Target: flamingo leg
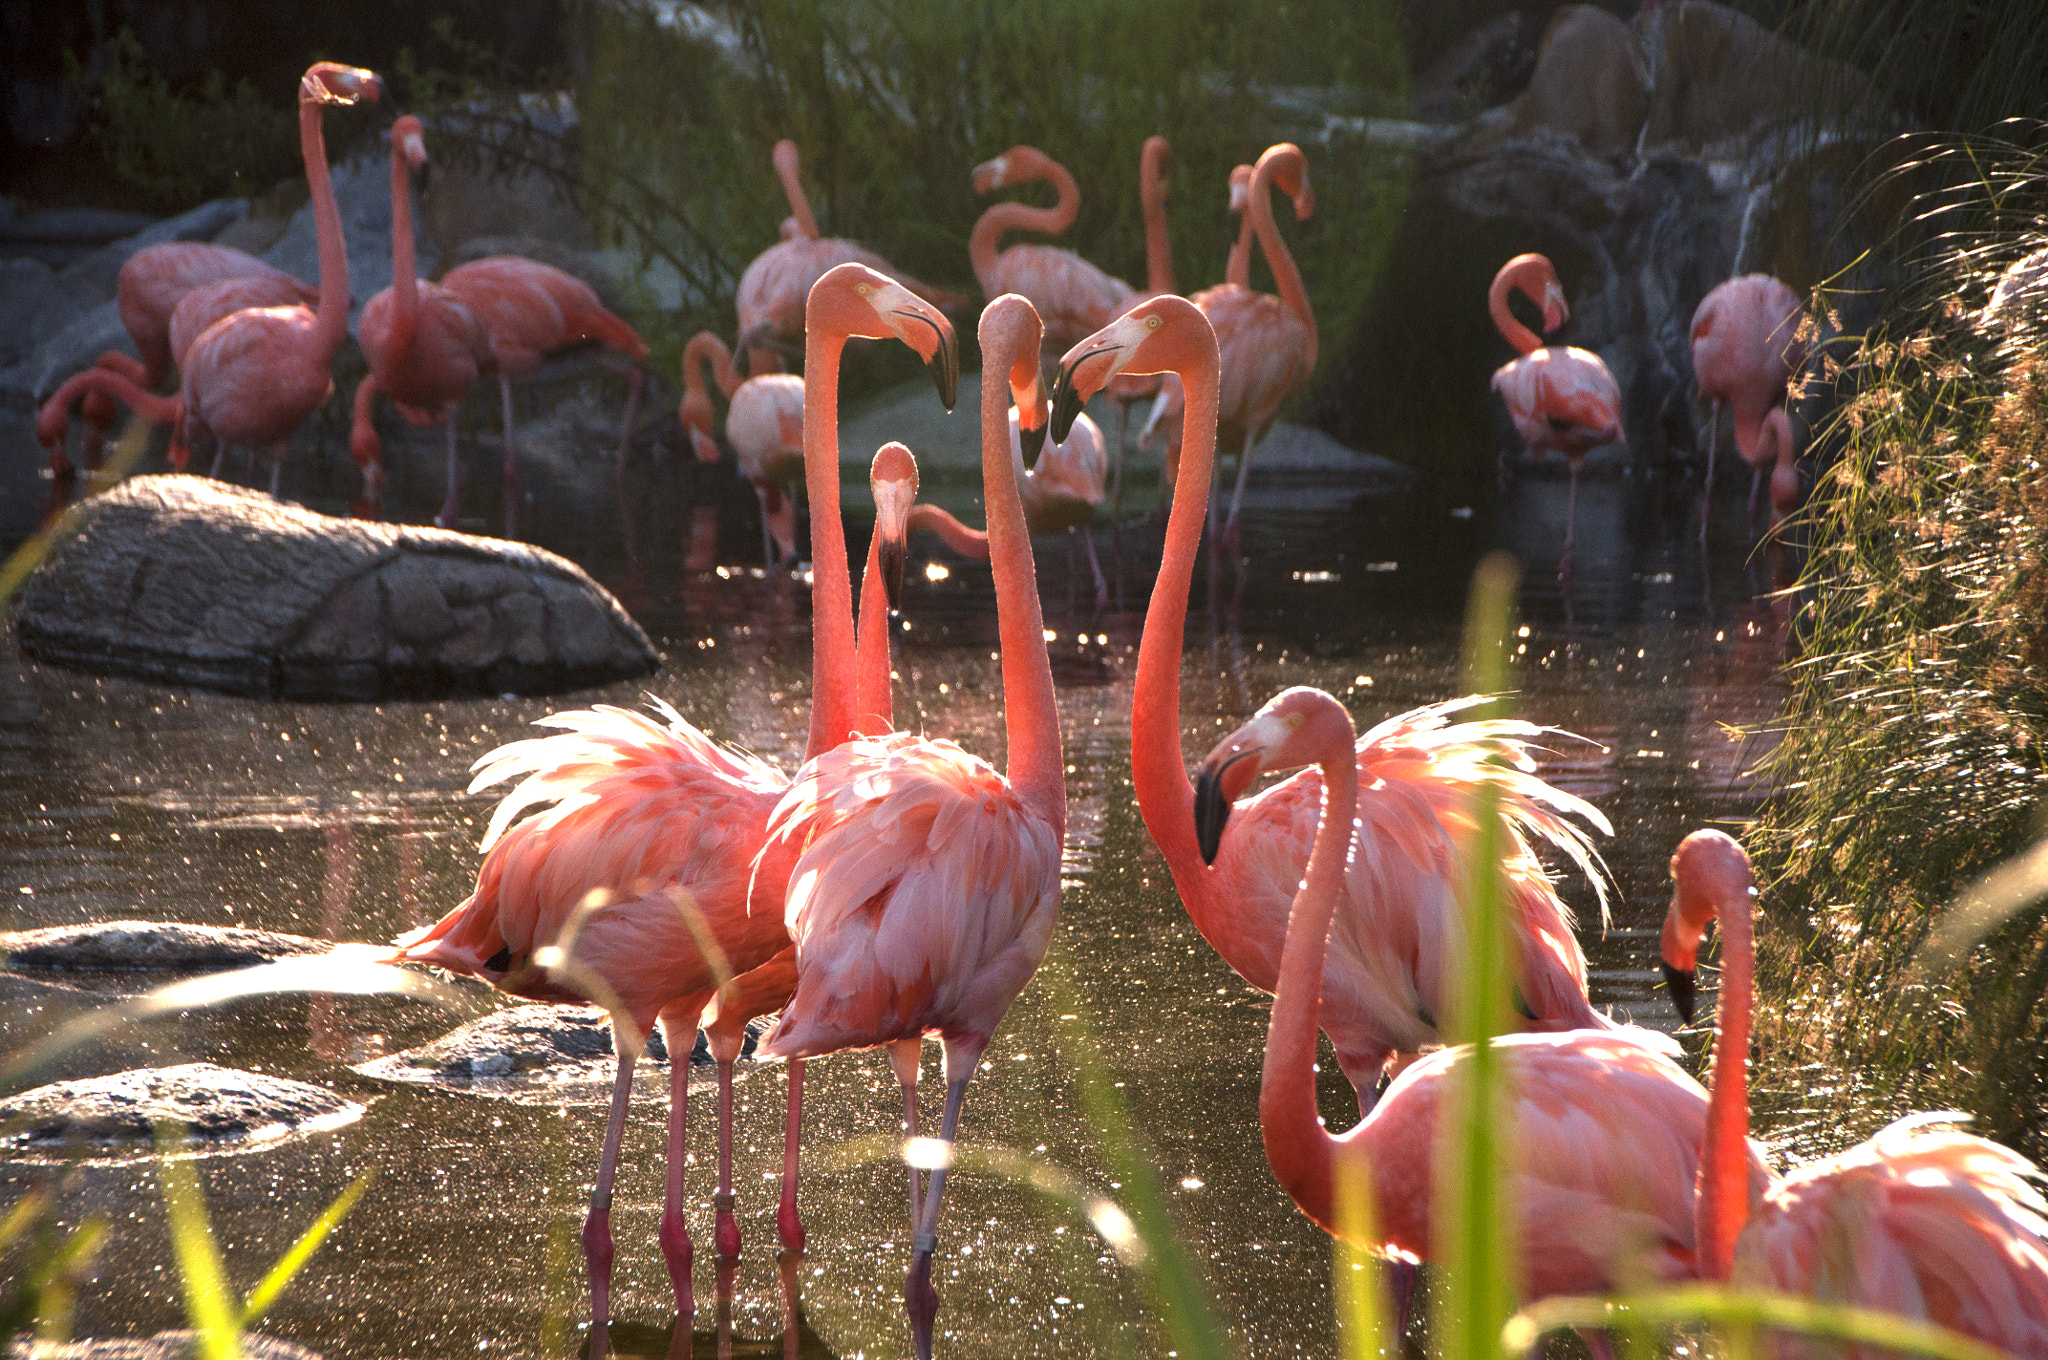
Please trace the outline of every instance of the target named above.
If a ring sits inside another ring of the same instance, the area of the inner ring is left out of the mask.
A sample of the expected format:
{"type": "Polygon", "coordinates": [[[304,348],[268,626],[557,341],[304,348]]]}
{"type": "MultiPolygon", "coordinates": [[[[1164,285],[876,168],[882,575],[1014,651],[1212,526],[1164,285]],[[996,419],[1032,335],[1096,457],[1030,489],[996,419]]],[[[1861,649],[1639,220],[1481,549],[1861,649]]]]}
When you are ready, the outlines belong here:
{"type": "Polygon", "coordinates": [[[1225,521],[1223,541],[1234,559],[1239,556],[1241,547],[1240,511],[1256,437],[1251,430],[1247,429],[1244,444],[1239,456],[1234,488],[1227,517],[1225,521]]]}
{"type": "Polygon", "coordinates": [[[589,1346],[590,1360],[602,1360],[608,1349],[608,1329],[614,1248],[609,1219],[625,1117],[630,1101],[635,1053],[626,1034],[614,1023],[614,1045],[619,1059],[598,1174],[582,1234],[592,1298],[592,1319],[589,1346]]]}
{"type": "MultiPolygon", "coordinates": [[[[938,1298],[931,1282],[931,1258],[936,1246],[936,1228],[941,1208],[946,1170],[943,1162],[932,1170],[921,1223],[913,1238],[913,1257],[905,1282],[905,1301],[912,1325],[917,1360],[931,1360],[933,1330],[938,1309],[938,1298]]],[[[954,1142],[968,1078],[949,1082],[940,1135],[949,1150],[954,1142]]]]}
{"type": "Polygon", "coordinates": [[[1716,401],[1710,404],[1710,424],[1707,466],[1701,506],[1700,539],[1703,545],[1707,542],[1708,528],[1718,437],[1718,420],[1720,403],[1716,401]]]}
{"type": "Polygon", "coordinates": [[[271,471],[269,486],[269,493],[274,499],[280,496],[282,470],[289,452],[289,442],[285,441],[278,444],[270,451],[271,471]]]}
{"type": "Polygon", "coordinates": [[[768,500],[768,489],[764,484],[756,483],[755,488],[760,508],[764,558],[764,570],[772,572],[776,564],[776,541],[771,528],[768,500]]]}
{"type": "Polygon", "coordinates": [[[806,1235],[797,1210],[797,1200],[804,1059],[791,1059],[788,1064],[788,1100],[785,1131],[785,1143],[780,1202],[778,1209],[778,1234],[785,1251],[800,1253],[805,1249],[806,1235]]]}
{"type": "Polygon", "coordinates": [[[1092,526],[1083,525],[1081,529],[1082,538],[1095,586],[1095,605],[1098,612],[1106,606],[1108,595],[1107,584],[1092,536],[1092,526]]]}
{"type": "Polygon", "coordinates": [[[733,1060],[722,1059],[717,1062],[718,1097],[718,1187],[713,1198],[715,1217],[714,1237],[717,1254],[721,1262],[740,1256],[742,1242],[734,1211],[736,1202],[732,1178],[732,1102],[733,1060]]]}
{"type": "Polygon", "coordinates": [[[1111,482],[1111,507],[1113,520],[1120,520],[1122,467],[1124,448],[1129,410],[1129,402],[1119,401],[1115,440],[1112,447],[1111,482]]]}
{"type": "MultiPolygon", "coordinates": [[[[895,1042],[890,1045],[889,1057],[902,1091],[904,1114],[903,1126],[906,1139],[919,1137],[920,1127],[917,1093],[923,1041],[920,1037],[895,1042]]],[[[916,1166],[907,1167],[909,1222],[913,1235],[917,1229],[923,1188],[921,1174],[916,1166]]]]}
{"type": "Polygon", "coordinates": [[[505,520],[504,536],[509,539],[516,535],[517,488],[517,459],[512,389],[509,375],[500,373],[504,428],[504,446],[502,486],[505,520]]]}
{"type": "Polygon", "coordinates": [[[217,480],[221,479],[221,473],[227,450],[225,443],[217,441],[215,446],[216,450],[214,458],[207,474],[209,478],[217,480]]]}
{"type": "MultiPolygon", "coordinates": [[[[695,1312],[692,1273],[694,1250],[684,1217],[683,1178],[687,1154],[686,1124],[690,1055],[695,1040],[695,1020],[673,1023],[665,1014],[660,1021],[670,1067],[668,1130],[663,1211],[657,1234],[676,1296],[679,1316],[690,1317],[695,1312]]],[[[630,1098],[630,1080],[624,1088],[630,1098]]]]}
{"type": "Polygon", "coordinates": [[[1575,457],[1567,459],[1569,471],[1567,519],[1563,548],[1558,567],[1558,577],[1561,587],[1568,592],[1570,588],[1574,551],[1576,492],[1581,459],[1575,457]]]}

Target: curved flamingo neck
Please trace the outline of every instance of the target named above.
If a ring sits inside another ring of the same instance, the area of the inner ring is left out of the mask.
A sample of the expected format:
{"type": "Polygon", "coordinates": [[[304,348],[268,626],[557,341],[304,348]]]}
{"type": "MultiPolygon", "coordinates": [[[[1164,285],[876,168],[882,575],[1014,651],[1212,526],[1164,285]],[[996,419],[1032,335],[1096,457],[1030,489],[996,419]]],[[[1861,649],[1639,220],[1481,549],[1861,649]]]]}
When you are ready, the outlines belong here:
{"type": "Polygon", "coordinates": [[[990,553],[987,534],[966,525],[941,507],[926,503],[918,503],[912,507],[907,520],[910,533],[924,528],[935,533],[951,548],[960,555],[978,560],[989,560],[990,553]]]}
{"type": "Polygon", "coordinates": [[[813,569],[813,694],[807,760],[842,743],[853,729],[857,678],[850,580],[839,496],[839,444],[837,432],[837,384],[845,336],[821,324],[806,326],[803,428],[805,479],[810,508],[813,569]]]}
{"type": "Polygon", "coordinates": [[[681,360],[686,393],[707,399],[702,368],[707,364],[711,367],[713,380],[722,394],[729,400],[741,385],[730,350],[718,336],[709,332],[700,332],[687,343],[681,360]]]}
{"type": "Polygon", "coordinates": [[[819,239],[820,231],[800,182],[798,158],[793,150],[789,156],[776,158],[775,169],[784,189],[788,203],[801,235],[809,239],[819,239]]]}
{"type": "Polygon", "coordinates": [[[349,307],[349,280],[345,242],[326,157],[321,103],[302,98],[299,105],[302,151],[314,213],[321,278],[316,322],[312,334],[317,353],[329,364],[346,336],[349,307]]]}
{"type": "Polygon", "coordinates": [[[1332,741],[1319,760],[1325,789],[1323,810],[1304,882],[1291,908],[1269,1027],[1260,1094],[1260,1119],[1269,1166],[1306,1216],[1334,1234],[1338,1231],[1332,1172],[1338,1142],[1323,1125],[1316,1110],[1315,1073],[1321,986],[1329,933],[1342,887],[1356,809],[1358,778],[1355,753],[1350,741],[1332,741]]]}
{"type": "MultiPolygon", "coordinates": [[[[391,174],[393,289],[396,313],[392,336],[396,349],[408,349],[417,330],[420,306],[410,196],[409,164],[400,141],[393,137],[391,174]]],[[[325,278],[325,263],[323,257],[323,286],[325,278]]]]}
{"type": "Polygon", "coordinates": [[[1305,324],[1309,340],[1307,364],[1312,369],[1316,358],[1318,335],[1314,316],[1301,275],[1279,231],[1272,209],[1272,182],[1278,157],[1263,156],[1255,170],[1247,211],[1260,247],[1273,273],[1281,301],[1305,324]]]}
{"type": "Polygon", "coordinates": [[[1735,902],[1717,901],[1715,905],[1722,937],[1722,966],[1709,1111],[1701,1150],[1695,1206],[1696,1251],[1701,1279],[1726,1282],[1732,1275],[1735,1244],[1749,1213],[1747,1138],[1747,1066],[1753,998],[1754,955],[1751,896],[1747,893],[1735,902]]]}
{"type": "Polygon", "coordinates": [[[1200,854],[1193,823],[1193,787],[1187,776],[1181,746],[1180,673],[1190,586],[1203,529],[1215,451],[1220,379],[1219,362],[1212,342],[1199,369],[1178,369],[1186,397],[1183,448],[1159,567],[1144,623],[1136,670],[1132,715],[1132,774],[1134,793],[1148,831],[1166,859],[1181,898],[1192,914],[1206,914],[1211,908],[1210,876],[1200,854]]]}
{"type": "Polygon", "coordinates": [[[987,291],[998,256],[1001,237],[1009,231],[1034,231],[1057,236],[1071,227],[1078,215],[1079,194],[1077,181],[1064,166],[1047,158],[1042,169],[1023,182],[1045,181],[1053,184],[1058,194],[1054,206],[1042,209],[1018,201],[994,204],[979,217],[971,233],[969,244],[970,262],[978,280],[987,291]]]}
{"type": "Polygon", "coordinates": [[[1248,288],[1250,284],[1250,257],[1253,238],[1252,220],[1248,211],[1240,213],[1239,232],[1226,260],[1225,282],[1248,288]]]}
{"type": "Polygon", "coordinates": [[[154,423],[176,423],[182,416],[182,399],[179,393],[160,395],[148,391],[117,371],[92,366],[68,378],[45,403],[38,415],[37,432],[40,442],[60,445],[66,436],[72,407],[89,394],[105,395],[126,404],[136,415],[154,423]]]}
{"type": "Polygon", "coordinates": [[[880,556],[882,534],[879,522],[871,539],[860,590],[860,612],[856,638],[856,691],[854,727],[862,736],[882,736],[894,731],[889,619],[880,556]]]}
{"type": "Polygon", "coordinates": [[[1543,347],[1542,339],[1514,316],[1509,306],[1509,296],[1512,291],[1520,291],[1540,308],[1542,283],[1539,277],[1532,283],[1532,275],[1538,275],[1545,266],[1537,261],[1528,261],[1518,266],[1514,265],[1504,268],[1497,274],[1489,290],[1489,310],[1499,332],[1518,353],[1529,354],[1543,347]]]}
{"type": "Polygon", "coordinates": [[[1147,290],[1154,294],[1178,293],[1170,243],[1165,204],[1167,186],[1162,174],[1163,163],[1167,154],[1167,145],[1162,139],[1154,138],[1147,141],[1141,159],[1140,187],[1146,238],[1147,290]]]}
{"type": "MultiPolygon", "coordinates": [[[[985,379],[982,384],[982,448],[988,545],[997,603],[1007,745],[1006,776],[1020,799],[1042,816],[1061,838],[1065,827],[1065,789],[1059,724],[1028,527],[1011,456],[1007,392],[1003,384],[985,379]]],[[[1035,326],[1019,324],[983,335],[984,375],[1008,372],[1027,354],[1035,364],[1039,346],[1035,326]]],[[[1005,316],[1027,317],[1031,313],[1021,307],[1005,316]]]]}

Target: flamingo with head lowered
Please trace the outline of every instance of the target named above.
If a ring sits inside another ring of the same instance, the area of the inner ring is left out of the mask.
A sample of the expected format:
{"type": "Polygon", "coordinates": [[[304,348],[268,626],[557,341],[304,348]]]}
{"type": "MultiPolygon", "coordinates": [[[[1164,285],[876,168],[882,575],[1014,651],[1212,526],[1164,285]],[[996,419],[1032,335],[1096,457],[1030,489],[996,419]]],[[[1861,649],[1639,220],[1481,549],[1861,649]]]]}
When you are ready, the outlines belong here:
{"type": "Polygon", "coordinates": [[[761,509],[766,565],[772,569],[777,559],[792,560],[801,554],[796,540],[795,513],[787,485],[802,479],[804,470],[804,381],[792,375],[759,372],[743,381],[735,371],[731,352],[717,335],[706,330],[689,339],[681,361],[685,392],[677,412],[700,462],[716,462],[720,454],[713,433],[713,408],[704,380],[704,367],[710,366],[713,381],[729,402],[725,431],[743,473],[755,489],[761,509]]]}
{"type": "Polygon", "coordinates": [[[1699,393],[1711,406],[1706,478],[1702,501],[1701,536],[1705,542],[1722,405],[1730,407],[1737,452],[1753,470],[1748,515],[1753,528],[1758,517],[1761,483],[1771,459],[1759,446],[1767,413],[1785,402],[1788,383],[1804,359],[1806,345],[1798,330],[1804,308],[1789,287],[1770,275],[1758,273],[1728,279],[1709,292],[1696,309],[1691,323],[1691,356],[1699,393]]]}

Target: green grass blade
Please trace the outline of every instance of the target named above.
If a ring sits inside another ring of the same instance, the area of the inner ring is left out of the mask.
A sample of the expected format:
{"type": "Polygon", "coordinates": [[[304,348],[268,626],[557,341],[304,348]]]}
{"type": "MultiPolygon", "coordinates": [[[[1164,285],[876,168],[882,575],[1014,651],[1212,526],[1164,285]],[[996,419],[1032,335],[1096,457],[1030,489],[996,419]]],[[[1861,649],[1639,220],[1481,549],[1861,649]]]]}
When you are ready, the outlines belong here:
{"type": "Polygon", "coordinates": [[[1563,1328],[1609,1328],[1715,1324],[1750,1332],[1765,1328],[1833,1341],[1875,1346],[1896,1352],[1934,1357],[1938,1360],[2009,1360],[2001,1350],[1942,1327],[1865,1308],[1824,1302],[1771,1292],[1710,1285],[1691,1285],[1606,1298],[1560,1297],[1543,1300],[1517,1313],[1500,1332],[1501,1351],[1508,1355],[1527,1355],[1545,1334],[1563,1328]]]}
{"type": "Polygon", "coordinates": [[[257,1321],[367,1190],[376,1175],[374,1168],[355,1179],[323,1212],[271,1269],[244,1302],[240,1315],[240,1327],[247,1328],[257,1321]]]}
{"type": "Polygon", "coordinates": [[[198,1351],[203,1360],[240,1360],[240,1331],[221,1256],[212,1234],[201,1191],[190,1159],[171,1155],[171,1132],[159,1130],[158,1178],[166,1208],[167,1224],[178,1265],[188,1321],[198,1335],[198,1351]]]}
{"type": "Polygon", "coordinates": [[[83,1278],[109,1226],[104,1216],[93,1216],[76,1229],[37,1276],[34,1284],[37,1318],[37,1338],[39,1343],[60,1343],[68,1341],[78,1282],[83,1278]]]}
{"type": "Polygon", "coordinates": [[[1383,1353],[1387,1329],[1384,1315],[1381,1258],[1352,1244],[1376,1239],[1376,1211],[1370,1181],[1356,1158],[1337,1159],[1333,1165],[1335,1201],[1339,1224],[1333,1262],[1341,1355],[1353,1360],[1375,1360],[1383,1353]]]}
{"type": "Polygon", "coordinates": [[[0,1252],[18,1240],[43,1217],[50,1205],[53,1191],[48,1184],[31,1187],[0,1221],[0,1252]]]}

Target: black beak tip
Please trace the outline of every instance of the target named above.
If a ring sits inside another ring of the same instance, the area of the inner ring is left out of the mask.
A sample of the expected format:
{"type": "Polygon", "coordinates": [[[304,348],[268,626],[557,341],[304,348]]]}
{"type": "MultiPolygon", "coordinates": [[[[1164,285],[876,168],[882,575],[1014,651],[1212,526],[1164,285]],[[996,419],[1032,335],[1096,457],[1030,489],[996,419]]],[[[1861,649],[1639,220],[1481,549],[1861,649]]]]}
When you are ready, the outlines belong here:
{"type": "Polygon", "coordinates": [[[1692,971],[1683,971],[1660,959],[1660,967],[1673,1004],[1683,1022],[1689,1025],[1694,1022],[1696,1011],[1696,973],[1692,971]]]}
{"type": "Polygon", "coordinates": [[[1058,375],[1051,398],[1051,408],[1048,426],[1050,437],[1055,443],[1064,443],[1084,404],[1070,379],[1069,371],[1063,368],[1058,375]]]}
{"type": "Polygon", "coordinates": [[[1035,468],[1047,438],[1047,426],[1042,424],[1035,428],[1020,429],[1020,442],[1024,463],[1027,469],[1035,468]]]}
{"type": "Polygon", "coordinates": [[[1220,841],[1231,811],[1229,800],[1222,793],[1219,776],[1205,769],[1197,776],[1194,809],[1198,847],[1205,863],[1212,866],[1220,848],[1220,841]]]}
{"type": "Polygon", "coordinates": [[[956,403],[958,382],[957,359],[949,346],[943,346],[925,366],[934,382],[946,411],[950,413],[956,403]]]}
{"type": "Polygon", "coordinates": [[[907,544],[885,540],[880,551],[880,563],[886,600],[890,611],[894,613],[900,609],[907,559],[907,544]]]}

